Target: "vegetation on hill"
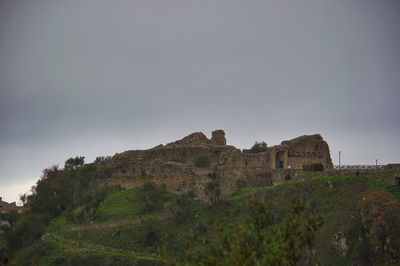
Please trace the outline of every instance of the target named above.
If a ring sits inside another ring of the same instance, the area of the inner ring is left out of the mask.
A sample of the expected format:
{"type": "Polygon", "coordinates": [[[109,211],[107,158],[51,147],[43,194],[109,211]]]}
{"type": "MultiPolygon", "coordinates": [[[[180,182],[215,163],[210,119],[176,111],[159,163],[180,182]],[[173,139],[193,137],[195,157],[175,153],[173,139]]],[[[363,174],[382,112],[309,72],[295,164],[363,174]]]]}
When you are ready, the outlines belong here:
{"type": "Polygon", "coordinates": [[[84,165],[81,156],[67,160],[64,170],[53,167],[46,169],[34,188],[32,195],[23,197],[28,210],[23,215],[13,214],[2,214],[1,218],[11,222],[13,228],[4,228],[4,234],[0,236],[0,265],[9,259],[10,265],[151,265],[177,264],[238,265],[248,264],[291,265],[298,263],[319,263],[323,265],[343,265],[356,264],[361,265],[398,263],[400,251],[399,204],[400,193],[399,188],[375,178],[364,176],[320,176],[267,187],[241,188],[230,198],[222,200],[218,198],[218,185],[211,183],[205,188],[210,195],[211,205],[197,200],[193,191],[175,195],[168,193],[164,187],[149,183],[133,189],[122,189],[116,186],[101,185],[109,172],[101,159],[96,163],[84,165]]]}
{"type": "Polygon", "coordinates": [[[252,153],[256,153],[265,152],[268,148],[267,143],[263,141],[259,142],[256,141],[254,145],[253,145],[249,151],[252,153]]]}
{"type": "Polygon", "coordinates": [[[208,167],[210,164],[210,158],[206,155],[201,155],[197,156],[194,160],[194,165],[197,167],[208,167]]]}

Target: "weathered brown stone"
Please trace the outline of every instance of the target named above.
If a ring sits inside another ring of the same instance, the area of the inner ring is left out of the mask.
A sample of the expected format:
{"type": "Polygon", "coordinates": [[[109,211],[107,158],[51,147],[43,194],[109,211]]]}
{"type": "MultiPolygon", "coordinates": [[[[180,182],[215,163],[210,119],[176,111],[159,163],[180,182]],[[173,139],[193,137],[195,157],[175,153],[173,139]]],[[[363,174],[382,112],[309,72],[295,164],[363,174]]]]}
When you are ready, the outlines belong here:
{"type": "Polygon", "coordinates": [[[190,145],[206,143],[208,140],[208,138],[201,132],[195,132],[185,137],[180,140],[167,144],[168,145],[190,145]]]}
{"type": "Polygon", "coordinates": [[[225,132],[222,130],[216,130],[212,132],[212,136],[211,140],[213,144],[218,145],[226,145],[225,132]]]}
{"type": "Polygon", "coordinates": [[[165,184],[170,193],[180,193],[194,189],[198,198],[206,201],[211,200],[204,190],[207,183],[212,182],[218,183],[222,198],[232,195],[240,185],[254,186],[267,185],[282,182],[286,175],[273,173],[278,166],[289,170],[302,169],[304,164],[321,163],[327,168],[333,168],[329,153],[329,147],[320,135],[304,136],[288,141],[284,141],[279,145],[268,148],[267,152],[257,153],[245,153],[234,147],[226,145],[225,134],[222,130],[212,131],[212,140],[208,139],[202,132],[193,133],[180,140],[170,143],[164,146],[160,145],[151,149],[128,151],[114,156],[107,164],[113,170],[108,183],[121,185],[128,188],[142,185],[147,182],[153,182],[157,184],[165,184]],[[200,156],[207,156],[211,163],[206,167],[196,167],[194,161],[200,156]]]}
{"type": "Polygon", "coordinates": [[[282,168],[299,169],[303,169],[303,166],[318,163],[322,163],[325,169],[329,169],[333,167],[332,162],[330,156],[329,146],[318,133],[314,135],[306,135],[293,139],[289,141],[283,141],[280,145],[274,146],[268,149],[268,153],[269,152],[272,159],[270,163],[272,169],[282,168]]]}

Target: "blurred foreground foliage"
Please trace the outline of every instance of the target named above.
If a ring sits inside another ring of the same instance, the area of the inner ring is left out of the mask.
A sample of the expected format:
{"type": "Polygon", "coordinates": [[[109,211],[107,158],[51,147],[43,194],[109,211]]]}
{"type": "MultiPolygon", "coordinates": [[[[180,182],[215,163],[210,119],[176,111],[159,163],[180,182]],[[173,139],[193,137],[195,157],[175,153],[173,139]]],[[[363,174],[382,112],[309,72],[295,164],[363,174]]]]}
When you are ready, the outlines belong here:
{"type": "Polygon", "coordinates": [[[56,218],[61,215],[64,211],[69,211],[78,205],[83,207],[81,217],[86,217],[90,220],[94,220],[97,208],[105,198],[107,194],[119,188],[107,186],[98,186],[106,176],[107,171],[106,166],[94,163],[84,165],[84,157],[77,157],[66,160],[64,169],[60,169],[55,165],[43,170],[41,177],[32,188],[30,195],[25,194],[21,196],[21,200],[24,204],[25,210],[23,214],[13,213],[3,214],[1,218],[9,221],[12,227],[2,229],[4,232],[2,239],[0,239],[0,260],[4,264],[4,260],[8,261],[12,253],[18,250],[29,246],[43,236],[44,227],[48,225],[52,219],[56,218]]]}
{"type": "Polygon", "coordinates": [[[316,263],[314,235],[317,230],[323,226],[323,221],[322,217],[308,217],[304,214],[306,209],[305,202],[294,200],[291,206],[291,210],[287,217],[278,225],[272,225],[273,218],[260,201],[253,199],[249,199],[246,213],[237,225],[233,228],[227,223],[214,224],[212,228],[210,228],[204,230],[212,232],[212,237],[199,238],[195,236],[190,246],[186,251],[184,255],[180,258],[179,265],[249,265],[295,265],[299,263],[304,263],[309,264],[316,263]]]}

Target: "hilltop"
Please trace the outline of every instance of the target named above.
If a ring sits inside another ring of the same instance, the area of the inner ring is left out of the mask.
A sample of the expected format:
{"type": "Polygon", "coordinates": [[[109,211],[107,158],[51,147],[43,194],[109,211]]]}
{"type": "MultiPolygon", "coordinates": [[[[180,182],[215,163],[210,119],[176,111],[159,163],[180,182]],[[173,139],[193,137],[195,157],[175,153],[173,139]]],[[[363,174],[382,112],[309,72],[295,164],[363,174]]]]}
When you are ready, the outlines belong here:
{"type": "Polygon", "coordinates": [[[285,181],[285,177],[314,164],[320,164],[323,169],[333,169],[328,145],[319,134],[303,136],[288,141],[284,141],[279,145],[266,148],[261,152],[254,153],[250,150],[241,150],[233,146],[226,145],[225,132],[221,130],[216,130],[212,132],[212,138],[208,139],[202,132],[195,132],[181,139],[166,145],[160,145],[151,149],[127,151],[116,155],[106,163],[110,176],[107,180],[108,184],[120,185],[125,188],[131,188],[142,185],[146,182],[153,182],[157,184],[165,184],[169,192],[174,193],[186,192],[194,189],[198,198],[205,201],[210,201],[209,196],[204,192],[207,185],[211,182],[217,183],[220,197],[225,198],[235,193],[239,185],[251,186],[270,185],[277,184],[285,181]]]}
{"type": "Polygon", "coordinates": [[[199,264],[208,265],[298,264],[319,263],[323,265],[374,265],[400,263],[400,230],[397,225],[400,221],[400,192],[394,181],[399,172],[398,165],[366,170],[333,170],[328,145],[320,135],[302,136],[268,148],[265,143],[256,143],[250,150],[241,150],[226,144],[225,133],[217,129],[209,140],[201,131],[193,133],[180,140],[146,150],[127,151],[110,157],[98,157],[94,163],[84,164],[84,156],[67,159],[63,170],[55,166],[44,170],[31,195],[23,197],[25,208],[24,214],[12,213],[2,214],[1,219],[9,222],[0,238],[0,265],[10,259],[10,265],[133,265],[199,264]]]}
{"type": "MultiPolygon", "coordinates": [[[[304,218],[323,217],[325,225],[315,233],[315,246],[313,253],[322,265],[343,265],[354,264],[365,265],[377,263],[384,258],[380,254],[381,245],[371,241],[371,237],[364,229],[363,215],[360,211],[362,199],[375,192],[387,191],[396,204],[380,211],[385,215],[393,215],[398,206],[399,190],[387,183],[367,176],[322,176],[308,179],[284,183],[278,185],[249,188],[240,188],[233,196],[210,205],[194,200],[189,194],[174,195],[154,186],[147,188],[139,187],[111,192],[97,208],[96,217],[93,221],[86,215],[84,206],[78,206],[64,213],[45,228],[41,239],[15,253],[19,265],[88,265],[163,265],[167,263],[175,264],[187,249],[194,245],[203,250],[202,242],[192,240],[193,236],[211,241],[217,232],[218,225],[228,226],[224,229],[231,232],[246,214],[248,200],[256,199],[264,204],[270,226],[278,226],[289,215],[292,199],[306,200],[304,218]],[[143,212],[144,205],[139,195],[144,191],[154,191],[159,196],[155,208],[147,213],[143,212]],[[379,252],[374,252],[375,246],[379,252]]],[[[391,256],[390,261],[397,261],[396,253],[400,246],[398,228],[394,226],[398,218],[393,221],[385,216],[392,227],[385,233],[390,239],[391,256]]]]}

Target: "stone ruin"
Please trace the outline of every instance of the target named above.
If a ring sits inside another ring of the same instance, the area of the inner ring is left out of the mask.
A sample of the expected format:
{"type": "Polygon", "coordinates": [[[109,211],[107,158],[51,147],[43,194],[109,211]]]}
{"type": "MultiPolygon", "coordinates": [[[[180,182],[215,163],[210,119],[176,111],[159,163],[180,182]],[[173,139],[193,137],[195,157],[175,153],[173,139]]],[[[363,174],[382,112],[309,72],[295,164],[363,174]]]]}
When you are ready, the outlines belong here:
{"type": "Polygon", "coordinates": [[[210,196],[205,189],[208,183],[212,182],[218,191],[218,198],[225,198],[231,195],[241,186],[265,186],[287,181],[289,180],[279,172],[300,169],[305,165],[321,163],[325,169],[333,168],[328,145],[319,134],[299,137],[268,148],[265,152],[251,153],[247,150],[242,151],[234,146],[226,145],[225,132],[221,130],[212,131],[212,138],[208,139],[202,132],[193,133],[180,140],[146,150],[137,150],[127,151],[113,156],[111,160],[107,162],[110,178],[106,179],[108,184],[118,184],[126,188],[131,188],[142,185],[147,182],[153,182],[159,185],[165,184],[170,193],[179,193],[194,190],[198,198],[205,201],[211,201],[210,196]],[[196,166],[196,159],[200,156],[208,158],[207,165],[196,166]]]}

